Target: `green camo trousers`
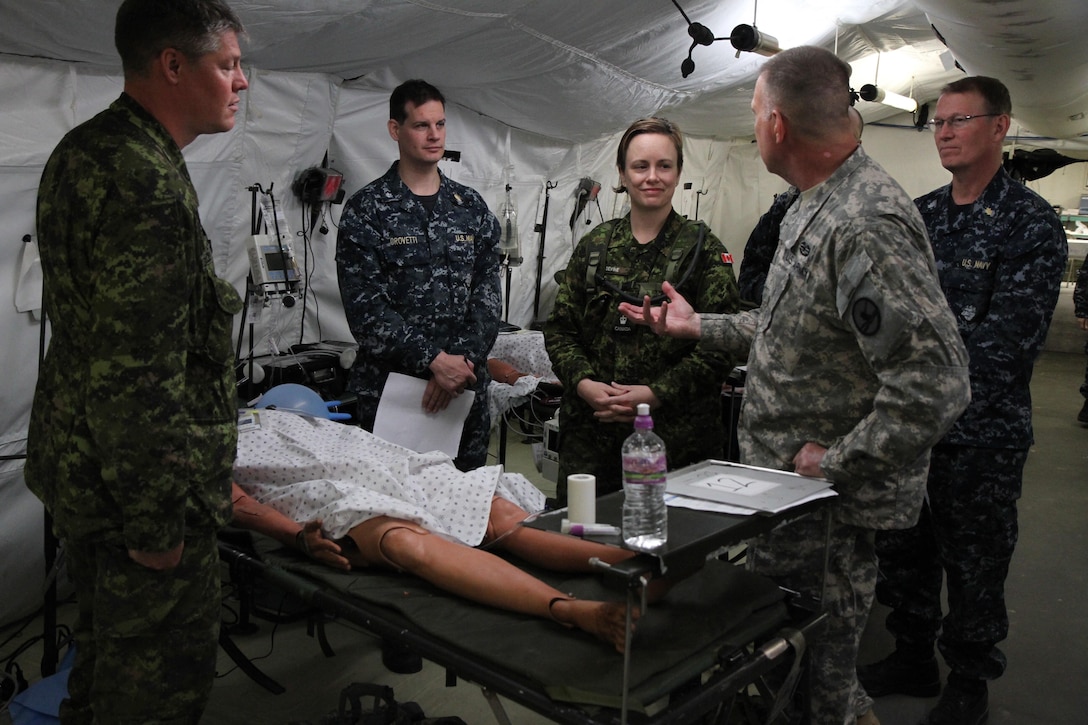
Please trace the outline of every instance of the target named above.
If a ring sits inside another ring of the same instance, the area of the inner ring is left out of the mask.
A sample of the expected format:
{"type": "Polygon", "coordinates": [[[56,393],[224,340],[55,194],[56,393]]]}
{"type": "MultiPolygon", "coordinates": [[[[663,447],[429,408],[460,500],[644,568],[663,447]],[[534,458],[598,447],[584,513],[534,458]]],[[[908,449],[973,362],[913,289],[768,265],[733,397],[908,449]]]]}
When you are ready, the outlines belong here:
{"type": "Polygon", "coordinates": [[[61,706],[61,720],[63,724],[198,723],[209,696],[215,673],[220,606],[220,575],[215,534],[210,533],[186,539],[181,564],[172,571],[156,572],[134,563],[124,549],[101,543],[66,542],[68,567],[79,602],[79,622],[76,628],[76,657],[69,681],[69,697],[61,706]]]}

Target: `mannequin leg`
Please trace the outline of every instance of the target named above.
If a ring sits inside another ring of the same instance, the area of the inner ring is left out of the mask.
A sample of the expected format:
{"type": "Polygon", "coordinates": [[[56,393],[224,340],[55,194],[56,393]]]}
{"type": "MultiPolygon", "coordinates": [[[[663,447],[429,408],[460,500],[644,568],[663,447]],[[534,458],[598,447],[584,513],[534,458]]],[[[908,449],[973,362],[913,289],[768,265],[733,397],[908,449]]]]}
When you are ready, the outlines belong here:
{"type": "Polygon", "coordinates": [[[634,556],[633,552],[606,544],[518,525],[527,517],[528,513],[510,501],[497,497],[493,499],[487,535],[484,544],[495,542],[496,547],[510,552],[525,561],[553,571],[589,572],[593,570],[589,559],[596,558],[610,565],[634,556]]]}
{"type": "Polygon", "coordinates": [[[397,568],[412,573],[444,590],[483,604],[554,620],[568,627],[577,627],[611,644],[619,651],[623,651],[625,636],[625,607],[620,603],[577,600],[490,553],[432,535],[415,525],[386,517],[378,517],[353,528],[349,534],[356,543],[366,564],[397,568]]]}
{"type": "MultiPolygon", "coordinates": [[[[525,561],[553,571],[572,572],[593,572],[590,559],[595,558],[607,564],[614,564],[634,556],[634,552],[607,544],[519,525],[529,514],[510,501],[496,497],[493,501],[486,542],[493,541],[495,547],[512,553],[525,561]]],[[[652,580],[646,590],[647,601],[652,603],[660,600],[677,581],[667,576],[652,580]]]]}

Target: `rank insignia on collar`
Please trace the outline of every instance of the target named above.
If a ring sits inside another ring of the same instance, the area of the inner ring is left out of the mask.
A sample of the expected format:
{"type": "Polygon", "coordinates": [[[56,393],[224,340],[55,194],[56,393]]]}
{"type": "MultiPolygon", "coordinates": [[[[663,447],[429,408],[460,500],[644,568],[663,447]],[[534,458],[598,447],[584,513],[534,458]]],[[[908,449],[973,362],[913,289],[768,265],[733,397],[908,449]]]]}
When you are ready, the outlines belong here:
{"type": "Polygon", "coordinates": [[[992,207],[987,207],[983,209],[986,215],[991,217],[995,215],[995,213],[992,207]]]}

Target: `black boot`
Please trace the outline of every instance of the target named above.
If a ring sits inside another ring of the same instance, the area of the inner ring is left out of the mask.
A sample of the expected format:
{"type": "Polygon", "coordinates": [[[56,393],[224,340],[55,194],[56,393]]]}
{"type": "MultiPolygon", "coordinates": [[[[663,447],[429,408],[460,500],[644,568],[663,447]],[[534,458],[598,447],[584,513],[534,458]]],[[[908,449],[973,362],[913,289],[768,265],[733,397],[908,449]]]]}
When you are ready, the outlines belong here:
{"type": "Polygon", "coordinates": [[[988,720],[988,689],[985,681],[957,677],[952,675],[944,692],[937,704],[920,725],[982,725],[988,720]]]}
{"type": "Polygon", "coordinates": [[[880,661],[857,667],[857,675],[860,683],[871,697],[879,697],[890,694],[896,693],[917,697],[932,697],[939,694],[941,687],[938,663],[931,648],[927,656],[923,653],[908,653],[901,649],[898,649],[880,661]]]}

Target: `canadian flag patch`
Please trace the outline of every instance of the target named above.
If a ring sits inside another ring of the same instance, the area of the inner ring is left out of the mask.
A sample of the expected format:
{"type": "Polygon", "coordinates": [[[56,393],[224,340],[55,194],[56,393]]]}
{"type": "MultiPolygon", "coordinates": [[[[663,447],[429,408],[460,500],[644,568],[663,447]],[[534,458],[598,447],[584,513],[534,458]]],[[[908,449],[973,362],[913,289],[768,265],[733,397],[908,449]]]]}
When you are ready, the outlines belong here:
{"type": "Polygon", "coordinates": [[[732,265],[734,260],[732,254],[728,253],[721,253],[721,257],[723,264],[732,265]]]}

